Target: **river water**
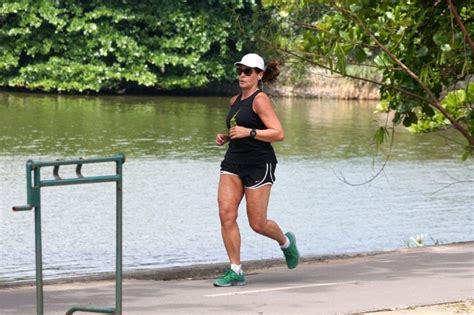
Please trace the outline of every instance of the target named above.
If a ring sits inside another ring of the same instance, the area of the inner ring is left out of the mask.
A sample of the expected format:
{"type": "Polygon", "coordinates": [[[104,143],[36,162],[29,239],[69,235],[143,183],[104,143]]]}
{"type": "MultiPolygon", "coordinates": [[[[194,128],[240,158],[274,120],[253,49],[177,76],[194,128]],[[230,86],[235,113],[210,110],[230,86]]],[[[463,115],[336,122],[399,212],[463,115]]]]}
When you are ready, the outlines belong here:
{"type": "MultiPolygon", "coordinates": [[[[124,167],[124,271],[227,261],[226,254],[221,240],[216,201],[219,166],[226,148],[214,145],[214,134],[224,131],[228,99],[215,97],[61,96],[3,93],[0,97],[0,281],[16,281],[34,279],[34,216],[32,211],[13,213],[11,206],[26,203],[25,164],[27,159],[43,160],[111,155],[121,152],[128,156],[124,167]]],[[[275,108],[285,129],[286,141],[274,145],[279,160],[269,208],[269,217],[277,221],[283,229],[295,232],[303,256],[351,253],[402,248],[410,237],[423,233],[427,244],[473,240],[474,167],[472,161],[461,162],[462,147],[455,142],[463,141],[453,131],[415,136],[398,127],[389,161],[381,175],[366,185],[352,186],[343,181],[355,184],[369,180],[382,166],[388,146],[377,151],[371,142],[377,126],[385,120],[384,115],[374,114],[375,102],[287,99],[275,99],[275,108]]],[[[115,254],[115,187],[112,183],[42,188],[43,257],[45,278],[67,277],[114,270],[115,254]]],[[[249,228],[243,202],[239,219],[242,236],[242,260],[281,258],[281,252],[274,242],[256,234],[249,228]]],[[[85,176],[113,173],[113,166],[101,165],[83,166],[85,176]]],[[[64,174],[73,173],[73,169],[64,168],[64,174]]]]}

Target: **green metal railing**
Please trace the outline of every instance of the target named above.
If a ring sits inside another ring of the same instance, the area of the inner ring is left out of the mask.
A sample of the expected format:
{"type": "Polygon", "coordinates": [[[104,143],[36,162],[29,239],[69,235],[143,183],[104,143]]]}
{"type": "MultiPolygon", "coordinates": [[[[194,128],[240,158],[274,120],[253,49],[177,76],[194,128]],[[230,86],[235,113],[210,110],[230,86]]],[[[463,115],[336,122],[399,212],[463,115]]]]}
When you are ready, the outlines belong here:
{"type": "Polygon", "coordinates": [[[99,313],[122,314],[122,164],[125,163],[125,157],[122,153],[111,157],[104,157],[70,160],[44,161],[27,161],[26,166],[27,198],[27,205],[17,206],[12,207],[14,211],[35,210],[35,244],[36,266],[36,303],[37,315],[44,315],[43,288],[42,251],[41,230],[41,188],[45,187],[69,185],[111,182],[116,182],[116,276],[115,307],[74,306],[67,311],[65,315],[70,315],[77,311],[99,313]],[[84,164],[108,163],[115,162],[116,166],[116,170],[114,175],[84,177],[81,172],[84,164]],[[59,168],[64,165],[76,165],[76,177],[70,178],[62,178],[59,174],[59,168]],[[53,167],[53,179],[41,180],[41,168],[45,167],[53,167]]]}

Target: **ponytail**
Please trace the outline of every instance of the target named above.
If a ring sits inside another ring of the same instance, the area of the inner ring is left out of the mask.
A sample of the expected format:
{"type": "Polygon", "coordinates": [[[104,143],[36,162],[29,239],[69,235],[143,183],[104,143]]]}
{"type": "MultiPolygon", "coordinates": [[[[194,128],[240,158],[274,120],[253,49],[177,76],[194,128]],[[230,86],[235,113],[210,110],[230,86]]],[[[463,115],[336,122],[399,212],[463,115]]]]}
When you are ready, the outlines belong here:
{"type": "Polygon", "coordinates": [[[280,67],[282,63],[278,61],[272,61],[267,64],[267,65],[264,72],[263,73],[262,80],[263,82],[274,83],[280,73],[280,67]]]}

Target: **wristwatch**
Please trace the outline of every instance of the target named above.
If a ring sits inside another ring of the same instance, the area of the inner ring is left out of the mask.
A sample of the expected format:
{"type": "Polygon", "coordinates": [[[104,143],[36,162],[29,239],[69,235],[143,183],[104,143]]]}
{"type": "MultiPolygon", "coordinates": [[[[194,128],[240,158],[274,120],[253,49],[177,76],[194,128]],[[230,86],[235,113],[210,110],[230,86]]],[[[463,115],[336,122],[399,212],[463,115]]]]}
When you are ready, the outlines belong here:
{"type": "Polygon", "coordinates": [[[257,134],[256,131],[256,129],[252,129],[250,132],[250,138],[251,136],[254,140],[257,134]]]}

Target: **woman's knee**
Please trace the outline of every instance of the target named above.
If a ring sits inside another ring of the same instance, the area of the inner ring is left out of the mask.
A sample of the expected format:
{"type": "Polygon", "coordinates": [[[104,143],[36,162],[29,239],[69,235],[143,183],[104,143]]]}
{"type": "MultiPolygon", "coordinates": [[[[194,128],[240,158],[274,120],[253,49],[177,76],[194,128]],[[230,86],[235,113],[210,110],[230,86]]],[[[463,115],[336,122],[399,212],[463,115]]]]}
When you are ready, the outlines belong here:
{"type": "Polygon", "coordinates": [[[219,212],[219,216],[221,224],[221,226],[226,227],[236,224],[238,215],[236,210],[232,208],[228,207],[220,207],[219,212]]]}
{"type": "Polygon", "coordinates": [[[262,234],[265,230],[266,225],[267,221],[266,219],[255,219],[253,220],[249,220],[249,224],[253,231],[254,231],[257,233],[262,234]]]}

